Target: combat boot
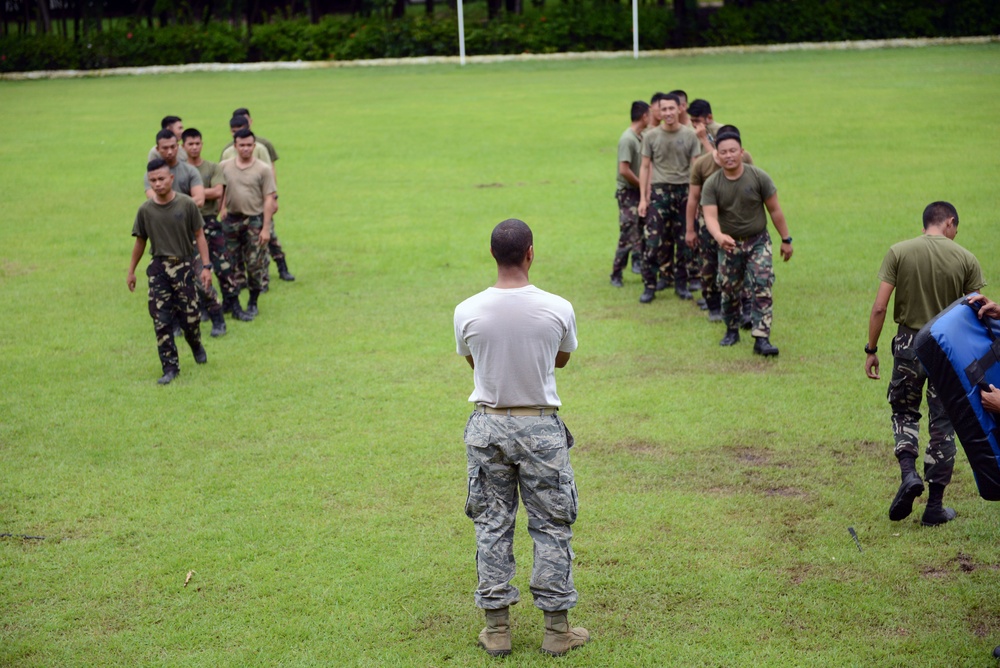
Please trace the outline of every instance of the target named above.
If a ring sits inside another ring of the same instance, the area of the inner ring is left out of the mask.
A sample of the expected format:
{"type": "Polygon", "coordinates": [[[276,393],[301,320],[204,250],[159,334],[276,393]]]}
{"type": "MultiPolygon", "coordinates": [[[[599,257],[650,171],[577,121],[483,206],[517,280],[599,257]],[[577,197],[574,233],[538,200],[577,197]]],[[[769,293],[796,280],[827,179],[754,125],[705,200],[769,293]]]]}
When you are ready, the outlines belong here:
{"type": "Polygon", "coordinates": [[[734,328],[727,328],[726,334],[720,342],[719,346],[732,346],[739,342],[740,338],[739,330],[734,328]]]}
{"type": "Polygon", "coordinates": [[[197,346],[198,347],[192,346],[192,351],[194,358],[195,362],[199,364],[203,364],[207,363],[207,353],[204,347],[200,342],[197,346]]]}
{"type": "Polygon", "coordinates": [[[234,297],[232,304],[232,316],[238,320],[248,322],[253,320],[254,316],[243,310],[238,297],[234,297]]]}
{"type": "Polygon", "coordinates": [[[688,285],[688,289],[692,291],[698,291],[702,290],[702,283],[700,279],[696,278],[689,281],[688,285]]]}
{"type": "Polygon", "coordinates": [[[657,291],[665,290],[673,285],[673,280],[671,279],[661,277],[656,284],[655,289],[657,291]]]}
{"type": "Polygon", "coordinates": [[[901,471],[901,483],[896,495],[891,503],[889,511],[889,519],[893,521],[899,521],[906,518],[911,514],[914,499],[923,494],[924,488],[923,482],[915,468],[915,457],[911,455],[903,455],[898,458],[901,471]]]}
{"type": "Polygon", "coordinates": [[[928,499],[921,521],[922,526],[935,526],[946,523],[954,519],[957,515],[956,511],[951,508],[943,507],[943,495],[945,486],[940,484],[930,483],[928,499]]]}
{"type": "Polygon", "coordinates": [[[569,651],[585,644],[590,638],[590,633],[583,627],[570,627],[567,616],[567,610],[553,612],[545,611],[544,616],[545,631],[541,651],[554,656],[561,656],[569,651]]]}
{"type": "Polygon", "coordinates": [[[693,296],[687,286],[686,282],[678,281],[674,289],[676,296],[682,300],[692,300],[693,296]]]}
{"type": "Polygon", "coordinates": [[[647,304],[654,300],[656,295],[654,289],[649,288],[645,288],[644,293],[640,296],[639,301],[640,303],[647,304]]]}
{"type": "Polygon", "coordinates": [[[631,270],[633,274],[641,274],[641,259],[637,258],[633,255],[631,265],[631,270]]]}
{"type": "Polygon", "coordinates": [[[755,337],[755,342],[753,350],[754,353],[767,357],[768,356],[777,356],[780,350],[769,342],[769,337],[755,337]]]}
{"type": "Polygon", "coordinates": [[[158,384],[164,385],[168,384],[173,380],[179,375],[179,369],[168,369],[164,371],[163,376],[157,380],[158,384]]]}
{"type": "Polygon", "coordinates": [[[232,314],[233,308],[233,302],[236,300],[232,297],[224,297],[222,304],[222,314],[232,314]]]}
{"type": "Polygon", "coordinates": [[[275,259],[275,262],[278,268],[279,272],[279,279],[286,281],[295,281],[295,276],[289,272],[285,258],[275,259]]]}
{"type": "Polygon", "coordinates": [[[621,273],[613,273],[610,277],[610,283],[613,287],[617,287],[619,288],[623,287],[623,279],[621,273]]]}
{"type": "Polygon", "coordinates": [[[723,316],[719,308],[714,308],[714,309],[710,307],[708,310],[708,318],[709,322],[720,322],[723,320],[723,316]]]}
{"type": "Polygon", "coordinates": [[[251,317],[256,317],[259,313],[257,305],[257,301],[260,293],[260,291],[251,290],[247,308],[246,311],[251,317]]]}
{"type": "Polygon", "coordinates": [[[497,609],[488,609],[484,610],[486,618],[486,626],[480,633],[478,637],[478,643],[490,656],[506,656],[510,654],[512,645],[509,621],[509,606],[497,609]]]}
{"type": "Polygon", "coordinates": [[[226,324],[221,309],[218,313],[214,314],[211,317],[213,325],[210,334],[213,337],[219,337],[225,335],[227,332],[226,324]]]}

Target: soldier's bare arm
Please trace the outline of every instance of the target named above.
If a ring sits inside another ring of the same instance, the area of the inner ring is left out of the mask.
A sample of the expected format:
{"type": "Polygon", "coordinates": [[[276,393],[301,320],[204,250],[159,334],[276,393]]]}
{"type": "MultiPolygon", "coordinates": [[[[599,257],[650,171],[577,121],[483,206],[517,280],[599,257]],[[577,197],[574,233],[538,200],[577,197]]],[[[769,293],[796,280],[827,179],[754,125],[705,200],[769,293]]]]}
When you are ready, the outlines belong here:
{"type": "MultiPolygon", "coordinates": [[[[779,233],[782,240],[789,237],[789,230],[782,210],[778,201],[777,192],[764,201],[769,212],[773,225],[779,233]]],[[[793,253],[792,245],[782,241],[780,249],[780,253],[784,261],[789,261],[793,253]]]]}
{"type": "Polygon", "coordinates": [[[572,353],[559,351],[556,356],[555,361],[555,368],[564,368],[568,363],[572,353]]]}
{"type": "Polygon", "coordinates": [[[979,304],[980,308],[978,312],[978,316],[981,320],[985,316],[1000,320],[1000,306],[983,295],[977,295],[968,299],[969,304],[979,304]]]}
{"type": "Polygon", "coordinates": [[[735,249],[735,240],[729,235],[722,233],[718,220],[718,209],[717,205],[704,205],[702,209],[706,224],[706,228],[722,249],[728,252],[735,249]]]}
{"type": "Polygon", "coordinates": [[[200,278],[199,277],[206,291],[210,290],[212,271],[210,268],[210,260],[207,243],[203,229],[199,228],[196,234],[195,240],[203,266],[200,278]]]}
{"type": "Polygon", "coordinates": [[[192,185],[191,188],[191,196],[195,203],[199,208],[204,206],[205,200],[206,199],[204,186],[198,185],[192,185]]]}
{"type": "Polygon", "coordinates": [[[471,368],[475,368],[474,360],[472,355],[466,355],[465,358],[471,368]]]}
{"type": "MultiPolygon", "coordinates": [[[[876,350],[881,331],[883,327],[889,301],[895,286],[884,281],[880,283],[870,315],[868,340],[867,345],[869,350],[876,350]]],[[[879,361],[876,353],[867,353],[865,365],[866,375],[871,379],[876,380],[880,378],[879,371],[879,361]]]]}
{"type": "Polygon", "coordinates": [[[623,176],[629,183],[638,188],[640,187],[639,177],[633,172],[630,163],[626,161],[620,161],[619,166],[619,174],[623,176]]]}
{"type": "Polygon", "coordinates": [[[144,252],[147,239],[137,236],[132,251],[130,265],[127,276],[127,285],[131,293],[135,291],[136,281],[135,270],[144,252]]]}
{"type": "Polygon", "coordinates": [[[270,193],[265,196],[264,207],[263,224],[259,238],[259,246],[266,246],[270,241],[273,222],[272,219],[277,207],[275,193],[270,193]]]}
{"type": "Polygon", "coordinates": [[[640,176],[639,180],[640,190],[640,202],[638,206],[638,215],[645,218],[649,204],[651,175],[651,159],[647,156],[643,156],[640,168],[640,176]]]}
{"type": "Polygon", "coordinates": [[[699,205],[701,190],[701,186],[691,184],[689,188],[686,211],[686,229],[685,240],[688,247],[696,248],[699,244],[696,228],[697,211],[699,205]]]}

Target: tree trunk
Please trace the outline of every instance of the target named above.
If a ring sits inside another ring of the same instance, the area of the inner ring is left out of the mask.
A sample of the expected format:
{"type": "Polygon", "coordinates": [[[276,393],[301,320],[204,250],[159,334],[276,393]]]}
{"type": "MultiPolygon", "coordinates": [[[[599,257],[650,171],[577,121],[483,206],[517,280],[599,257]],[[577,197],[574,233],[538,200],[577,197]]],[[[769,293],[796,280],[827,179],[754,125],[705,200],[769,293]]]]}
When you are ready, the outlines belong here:
{"type": "Polygon", "coordinates": [[[425,10],[428,17],[433,17],[435,9],[434,0],[425,0],[425,10]]]}
{"type": "Polygon", "coordinates": [[[391,19],[398,19],[402,18],[405,14],[406,0],[393,0],[391,15],[391,19]]]}
{"type": "Polygon", "coordinates": [[[505,9],[508,14],[521,14],[523,9],[521,0],[504,0],[505,9]]]}
{"type": "Polygon", "coordinates": [[[488,12],[488,20],[492,20],[498,17],[500,12],[501,6],[501,0],[487,0],[488,12]]]}

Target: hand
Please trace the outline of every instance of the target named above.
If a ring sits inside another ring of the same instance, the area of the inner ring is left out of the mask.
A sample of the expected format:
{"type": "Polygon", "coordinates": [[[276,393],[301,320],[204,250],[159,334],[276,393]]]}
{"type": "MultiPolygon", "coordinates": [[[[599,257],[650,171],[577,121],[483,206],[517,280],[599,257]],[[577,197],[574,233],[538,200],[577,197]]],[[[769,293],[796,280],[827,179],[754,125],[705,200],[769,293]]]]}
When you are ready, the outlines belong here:
{"type": "Polygon", "coordinates": [[[137,282],[136,277],[134,273],[130,271],[127,276],[127,285],[131,293],[135,291],[136,283],[137,282]]]}
{"type": "Polygon", "coordinates": [[[693,122],[693,128],[699,140],[707,139],[707,130],[705,124],[698,122],[693,122]]]}
{"type": "Polygon", "coordinates": [[[269,224],[265,224],[259,233],[258,244],[261,248],[267,246],[269,242],[271,237],[270,226],[269,224]]]}
{"type": "Polygon", "coordinates": [[[720,234],[716,239],[719,245],[724,251],[729,252],[735,250],[736,246],[735,240],[730,235],[724,234],[720,234]]]}
{"type": "Polygon", "coordinates": [[[787,244],[782,241],[780,248],[780,252],[781,256],[785,262],[789,261],[793,253],[793,249],[791,244],[787,244]]]}
{"type": "Polygon", "coordinates": [[[648,208],[648,201],[644,200],[640,200],[637,211],[640,218],[644,218],[646,216],[648,208]]]}
{"type": "Polygon", "coordinates": [[[984,315],[994,318],[1000,318],[1000,306],[983,295],[978,295],[968,298],[969,305],[977,304],[981,305],[977,316],[982,319],[984,315]]]}
{"type": "Polygon", "coordinates": [[[992,384],[989,385],[990,391],[981,391],[982,402],[985,409],[991,412],[1000,413],[1000,391],[992,384]]]}
{"type": "Polygon", "coordinates": [[[879,370],[879,361],[876,353],[867,354],[865,366],[866,375],[871,379],[876,380],[880,379],[879,370]]]}
{"type": "Polygon", "coordinates": [[[699,245],[699,240],[696,232],[692,230],[686,231],[685,239],[686,245],[691,248],[697,248],[699,245]]]}
{"type": "Polygon", "coordinates": [[[204,267],[201,272],[200,279],[205,290],[208,291],[211,289],[212,275],[212,270],[207,267],[204,267]]]}

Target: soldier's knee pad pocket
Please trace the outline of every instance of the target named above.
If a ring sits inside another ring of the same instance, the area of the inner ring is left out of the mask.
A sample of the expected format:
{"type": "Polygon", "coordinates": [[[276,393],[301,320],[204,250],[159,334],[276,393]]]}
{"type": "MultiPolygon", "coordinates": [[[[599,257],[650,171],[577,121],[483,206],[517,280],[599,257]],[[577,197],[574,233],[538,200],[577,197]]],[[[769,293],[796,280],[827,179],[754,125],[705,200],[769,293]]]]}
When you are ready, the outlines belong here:
{"type": "Polygon", "coordinates": [[[481,466],[475,465],[468,466],[468,487],[467,498],[465,506],[465,514],[471,519],[475,520],[483,514],[488,508],[488,503],[482,478],[481,466]]]}

